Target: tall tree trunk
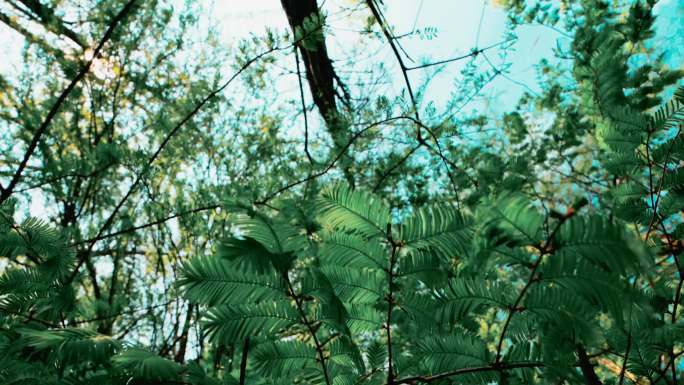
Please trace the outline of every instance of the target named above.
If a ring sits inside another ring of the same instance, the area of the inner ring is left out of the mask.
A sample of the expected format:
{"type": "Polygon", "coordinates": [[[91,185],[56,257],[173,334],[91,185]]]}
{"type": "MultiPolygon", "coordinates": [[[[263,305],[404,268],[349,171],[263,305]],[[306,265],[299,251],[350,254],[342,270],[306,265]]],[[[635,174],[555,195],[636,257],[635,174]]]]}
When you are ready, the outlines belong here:
{"type": "MultiPolygon", "coordinates": [[[[350,139],[350,135],[338,109],[338,100],[349,105],[349,97],[342,82],[336,73],[328,53],[325,38],[319,40],[309,39],[306,47],[301,41],[297,42],[297,48],[301,54],[305,69],[308,84],[314,102],[324,120],[335,145],[335,156],[344,149],[350,139]],[[342,96],[336,91],[336,84],[342,91],[342,96]]],[[[317,0],[280,0],[293,34],[297,27],[301,27],[307,17],[320,14],[317,0]]],[[[349,183],[354,185],[354,179],[350,168],[352,159],[348,156],[343,156],[340,165],[349,183]]]]}

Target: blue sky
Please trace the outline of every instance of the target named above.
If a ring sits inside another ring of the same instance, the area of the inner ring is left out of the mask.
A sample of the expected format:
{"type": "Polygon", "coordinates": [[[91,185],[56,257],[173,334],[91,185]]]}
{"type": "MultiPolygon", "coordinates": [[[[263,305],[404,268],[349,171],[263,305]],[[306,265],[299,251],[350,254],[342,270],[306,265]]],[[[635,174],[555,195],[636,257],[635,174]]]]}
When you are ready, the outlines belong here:
{"type": "MultiPolygon", "coordinates": [[[[431,40],[414,37],[400,40],[409,56],[419,62],[428,58],[439,60],[461,55],[467,53],[476,46],[483,47],[503,40],[506,32],[506,16],[501,8],[493,5],[491,0],[392,0],[387,8],[386,17],[395,28],[395,34],[401,34],[416,29],[434,28],[437,32],[431,40]]],[[[508,59],[513,64],[508,78],[498,78],[483,90],[483,94],[489,97],[496,96],[495,103],[489,106],[512,106],[525,89],[519,83],[525,84],[535,89],[535,65],[541,58],[550,57],[557,39],[565,39],[562,35],[552,29],[542,26],[524,26],[517,29],[518,38],[508,59]]],[[[227,0],[216,0],[207,6],[212,9],[210,21],[218,26],[221,42],[229,46],[252,33],[260,35],[267,27],[282,29],[288,28],[279,0],[253,0],[245,2],[238,2],[227,0]]],[[[658,39],[670,41],[677,39],[681,42],[684,35],[684,0],[661,0],[658,5],[660,17],[658,21],[658,39]]],[[[333,57],[340,57],[360,42],[360,35],[353,30],[362,22],[361,18],[338,18],[330,17],[332,26],[331,50],[333,57]]],[[[24,41],[22,37],[0,22],[0,55],[4,56],[0,64],[0,73],[7,76],[17,72],[21,63],[21,50],[24,41]]],[[[428,93],[437,103],[448,99],[465,61],[461,61],[442,67],[442,72],[434,81],[428,93]]],[[[395,69],[396,81],[392,89],[399,93],[403,87],[392,53],[388,49],[372,59],[385,61],[388,67],[395,69]]],[[[665,56],[671,64],[680,63],[684,53],[684,44],[671,44],[672,49],[665,56]]],[[[340,6],[349,6],[355,2],[348,0],[326,0],[322,3],[326,9],[333,10],[340,6]]],[[[411,81],[418,85],[429,71],[420,70],[411,72],[411,81]]],[[[499,65],[496,49],[487,52],[495,65],[499,65]]]]}

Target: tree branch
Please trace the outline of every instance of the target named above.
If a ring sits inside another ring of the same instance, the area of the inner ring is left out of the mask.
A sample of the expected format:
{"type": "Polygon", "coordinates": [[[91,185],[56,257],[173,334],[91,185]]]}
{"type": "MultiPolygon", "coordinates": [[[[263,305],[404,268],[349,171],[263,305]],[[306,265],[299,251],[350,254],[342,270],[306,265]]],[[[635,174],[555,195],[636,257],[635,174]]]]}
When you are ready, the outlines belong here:
{"type": "Polygon", "coordinates": [[[403,379],[396,380],[393,384],[415,384],[420,382],[424,383],[428,383],[456,376],[465,374],[486,372],[517,369],[522,368],[537,368],[544,367],[544,364],[540,362],[522,362],[518,363],[506,363],[497,365],[491,364],[493,365],[479,367],[463,368],[448,372],[432,375],[407,377],[403,379]]]}
{"type": "MultiPolygon", "coordinates": [[[[225,83],[210,93],[203,99],[170,131],[144,166],[142,171],[138,175],[122,198],[115,207],[88,246],[85,258],[89,258],[89,254],[97,241],[112,224],[114,219],[125,203],[130,197],[138,186],[149,169],[165,147],[176,133],[202,109],[202,107],[219,94],[229,85],[244,71],[254,63],[263,57],[279,49],[278,47],[273,47],[255,56],[242,65],[225,83]]],[[[73,281],[85,259],[80,259],[67,281],[68,282],[73,281]]]]}
{"type": "Polygon", "coordinates": [[[182,217],[186,215],[219,208],[222,205],[216,204],[212,204],[173,214],[163,218],[141,225],[131,227],[110,233],[73,243],[72,246],[83,244],[86,244],[121,235],[126,234],[139,230],[158,225],[166,222],[175,218],[182,217]]]}
{"type": "MultiPolygon", "coordinates": [[[[35,17],[31,18],[36,21],[40,21],[45,28],[46,29],[56,34],[65,36],[82,48],[87,48],[83,38],[79,36],[76,32],[66,27],[64,21],[55,14],[54,10],[42,4],[37,0],[18,0],[35,14],[35,17]]],[[[19,9],[13,1],[12,4],[15,8],[19,9]]],[[[24,13],[28,14],[28,13],[20,9],[24,13]]]]}
{"type": "Polygon", "coordinates": [[[629,332],[627,340],[627,344],[622,366],[620,371],[618,385],[623,385],[627,366],[629,357],[630,349],[631,351],[632,337],[631,332],[629,332]]]}
{"type": "Polygon", "coordinates": [[[308,144],[309,136],[307,112],[304,91],[301,76],[300,64],[299,55],[296,47],[294,50],[296,62],[297,74],[299,88],[300,92],[300,96],[302,107],[302,111],[304,119],[305,136],[304,141],[304,147],[305,153],[310,164],[313,165],[314,163],[313,159],[310,153],[308,144]]]}
{"type": "Polygon", "coordinates": [[[521,302],[524,296],[535,281],[536,277],[536,273],[543,260],[544,256],[550,253],[549,248],[553,239],[565,221],[572,216],[563,216],[558,222],[547,238],[543,245],[538,247],[541,254],[532,267],[529,277],[525,285],[518,295],[514,303],[509,310],[497,344],[495,364],[501,363],[503,343],[504,339],[513,316],[518,310],[521,302]]]}
{"type": "Polygon", "coordinates": [[[504,44],[516,40],[514,39],[509,39],[507,40],[501,41],[480,49],[476,47],[469,53],[464,55],[447,59],[406,68],[407,72],[408,71],[416,70],[449,63],[465,59],[471,57],[475,57],[487,50],[497,47],[504,44]]]}
{"type": "MultiPolygon", "coordinates": [[[[408,76],[407,68],[399,52],[393,37],[387,28],[385,22],[382,17],[373,0],[366,0],[366,3],[371,11],[372,14],[378,23],[393,52],[395,57],[397,60],[401,70],[414,111],[415,116],[417,120],[420,120],[419,113],[415,97],[408,76]]],[[[419,140],[421,140],[420,136],[420,132],[417,133],[419,140]]]]}
{"type": "Polygon", "coordinates": [[[352,144],[367,131],[372,128],[395,120],[406,119],[412,120],[412,118],[405,116],[398,116],[385,119],[381,121],[374,122],[356,132],[340,150],[334,159],[325,167],[318,172],[309,174],[307,177],[287,184],[275,191],[260,199],[254,201],[254,204],[259,205],[264,205],[274,198],[278,195],[292,188],[326,174],[338,163],[352,144]]]}
{"type": "Polygon", "coordinates": [[[247,365],[248,353],[250,345],[250,340],[248,336],[244,341],[243,346],[240,366],[239,379],[239,385],[246,385],[246,369],[247,365]]]}
{"type": "Polygon", "coordinates": [[[28,42],[37,44],[46,51],[59,57],[63,57],[63,53],[49,44],[43,39],[35,35],[18,23],[11,17],[1,12],[0,13],[0,22],[2,22],[22,35],[23,35],[28,42]]]}
{"type": "Polygon", "coordinates": [[[387,310],[386,323],[387,341],[388,363],[387,385],[395,385],[395,375],[393,361],[392,341],[391,336],[391,329],[392,313],[394,305],[394,292],[393,288],[394,272],[397,254],[397,250],[400,248],[400,244],[396,243],[393,239],[391,229],[391,223],[387,223],[387,239],[392,248],[387,272],[388,278],[387,310]]]}
{"type": "Polygon", "coordinates": [[[302,305],[303,301],[302,298],[295,293],[293,286],[286,271],[282,273],[284,281],[287,283],[288,289],[288,294],[294,301],[302,321],[307,328],[314,342],[315,348],[319,357],[319,359],[324,376],[326,385],[332,385],[325,360],[326,358],[323,350],[323,346],[320,342],[316,334],[316,331],[307,316],[302,305]]]}
{"type": "Polygon", "coordinates": [[[392,173],[412,156],[422,145],[422,143],[418,143],[417,145],[410,148],[402,157],[398,162],[393,165],[383,173],[378,181],[374,187],[372,191],[377,192],[384,182],[392,173]]]}
{"type": "Polygon", "coordinates": [[[593,366],[589,360],[588,356],[586,351],[582,345],[577,345],[576,350],[578,357],[579,361],[579,365],[585,379],[587,385],[603,385],[596,374],[594,370],[593,366]]]}

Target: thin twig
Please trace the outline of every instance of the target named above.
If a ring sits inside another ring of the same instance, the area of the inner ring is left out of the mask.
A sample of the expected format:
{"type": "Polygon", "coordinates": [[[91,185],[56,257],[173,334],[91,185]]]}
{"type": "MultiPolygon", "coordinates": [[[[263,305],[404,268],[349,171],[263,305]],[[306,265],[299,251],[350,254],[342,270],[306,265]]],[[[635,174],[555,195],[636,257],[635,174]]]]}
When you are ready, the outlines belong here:
{"type": "Polygon", "coordinates": [[[514,303],[509,310],[497,344],[495,363],[497,364],[501,363],[503,342],[513,316],[518,310],[521,302],[524,296],[532,285],[536,280],[537,271],[543,260],[545,255],[550,254],[549,248],[553,239],[563,224],[570,216],[565,216],[560,219],[555,227],[542,246],[537,247],[541,254],[532,267],[530,274],[525,285],[518,295],[514,303]]]}
{"type": "Polygon", "coordinates": [[[385,21],[383,19],[373,0],[365,0],[374,17],[378,23],[392,50],[399,64],[410,98],[416,119],[420,120],[417,104],[408,76],[407,69],[395,43],[395,39],[394,38],[386,27],[385,21]]]}
{"type": "Polygon", "coordinates": [[[395,242],[392,236],[391,223],[387,223],[387,231],[386,238],[392,248],[389,260],[389,264],[387,272],[388,276],[387,312],[386,323],[387,343],[388,363],[387,385],[394,385],[394,381],[396,374],[394,371],[393,358],[391,331],[392,313],[394,305],[394,292],[393,288],[394,282],[394,270],[397,256],[397,252],[400,247],[399,243],[395,242]]]}
{"type": "Polygon", "coordinates": [[[248,336],[244,340],[241,359],[239,377],[239,385],[246,385],[246,373],[248,353],[250,345],[250,340],[248,336]]]}
{"type": "Polygon", "coordinates": [[[632,338],[631,331],[628,335],[626,348],[622,366],[620,372],[618,385],[623,385],[626,371],[626,369],[629,357],[630,349],[631,351],[632,338]]]}
{"type": "Polygon", "coordinates": [[[294,50],[295,56],[298,82],[299,86],[303,117],[304,117],[305,138],[304,145],[305,153],[310,164],[313,165],[314,163],[313,159],[309,151],[308,140],[309,142],[309,131],[307,113],[303,84],[301,77],[300,63],[299,54],[296,46],[294,50]]]}
{"type": "Polygon", "coordinates": [[[222,85],[210,93],[204,98],[169,132],[153,154],[148,160],[143,169],[138,175],[122,198],[115,207],[99,230],[97,234],[89,244],[83,258],[79,260],[72,274],[68,279],[67,283],[72,281],[78,273],[78,271],[89,255],[98,239],[102,237],[105,231],[110,227],[118,213],[128,199],[133,193],[162,151],[176,133],[189,121],[211,100],[217,96],[235,80],[240,74],[257,61],[280,48],[273,47],[253,57],[245,63],[222,85]]]}
{"type": "Polygon", "coordinates": [[[475,57],[484,52],[488,50],[505,44],[516,40],[514,39],[508,39],[490,45],[483,48],[474,48],[470,53],[455,57],[434,62],[426,63],[424,64],[406,68],[407,71],[411,71],[450,63],[466,59],[471,57],[475,57]]]}
{"type": "Polygon", "coordinates": [[[395,384],[414,384],[418,382],[428,383],[456,376],[461,375],[476,373],[527,368],[538,368],[546,366],[541,362],[521,362],[517,363],[506,363],[497,365],[493,364],[487,366],[463,368],[448,372],[432,375],[414,376],[394,381],[395,384]]]}
{"type": "Polygon", "coordinates": [[[414,120],[413,118],[405,116],[396,116],[368,124],[367,126],[354,133],[347,143],[342,148],[329,164],[319,171],[308,175],[307,177],[289,183],[260,199],[254,201],[253,203],[257,205],[264,205],[280,194],[291,189],[299,185],[310,181],[326,174],[336,165],[355,141],[370,129],[383,124],[397,120],[414,120]]]}
{"type": "Polygon", "coordinates": [[[136,226],[129,227],[115,232],[104,234],[99,236],[73,243],[72,246],[94,242],[132,232],[161,224],[173,219],[187,215],[209,210],[213,210],[222,206],[218,204],[212,204],[210,205],[204,206],[180,212],[156,220],[151,222],[136,226]]]}
{"type": "Polygon", "coordinates": [[[315,348],[319,357],[320,364],[323,372],[326,385],[330,385],[332,384],[326,363],[326,359],[323,347],[318,338],[315,330],[311,322],[307,316],[302,305],[304,300],[294,292],[293,286],[287,272],[283,272],[283,278],[287,285],[288,289],[288,295],[294,300],[301,319],[307,328],[314,342],[315,348]]]}

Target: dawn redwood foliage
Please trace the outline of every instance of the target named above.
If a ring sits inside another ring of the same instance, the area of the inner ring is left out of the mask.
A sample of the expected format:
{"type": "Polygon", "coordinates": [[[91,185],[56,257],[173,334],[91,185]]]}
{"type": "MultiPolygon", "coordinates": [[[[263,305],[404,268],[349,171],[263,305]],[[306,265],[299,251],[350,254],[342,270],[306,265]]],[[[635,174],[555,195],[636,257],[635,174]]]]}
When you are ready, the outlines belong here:
{"type": "Polygon", "coordinates": [[[249,38],[225,51],[215,40],[214,26],[198,1],[45,1],[17,0],[0,6],[0,21],[25,41],[21,73],[0,76],[0,380],[4,384],[182,384],[186,385],[251,384],[395,385],[404,384],[500,384],[675,385],[684,382],[684,90],[681,72],[663,62],[669,46],[654,46],[657,1],[562,0],[557,2],[508,0],[494,2],[508,13],[511,42],[518,27],[536,23],[562,34],[553,59],[543,59],[538,66],[539,93],[530,89],[500,117],[462,111],[494,78],[511,76],[507,63],[494,64],[493,48],[505,59],[510,46],[474,47],[469,54],[440,62],[413,63],[402,45],[405,38],[429,39],[439,31],[424,28],[400,37],[386,18],[390,1],[354,0],[336,6],[313,0],[280,1],[286,25],[249,38]],[[336,59],[333,22],[342,16],[357,24],[364,43],[356,53],[383,47],[395,64],[402,94],[396,97],[379,87],[386,72],[383,62],[358,72],[354,56],[336,59]],[[459,84],[444,109],[437,109],[426,92],[431,78],[455,61],[465,61],[459,84]],[[277,79],[294,74],[295,99],[279,94],[277,79]],[[410,71],[428,71],[441,66],[418,85],[410,71]]]}

